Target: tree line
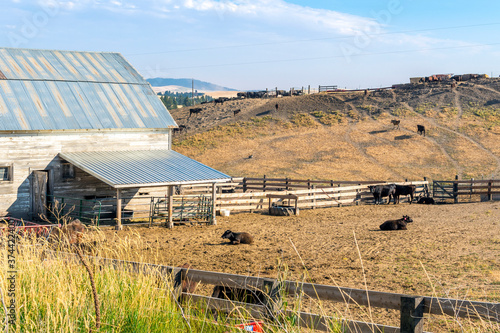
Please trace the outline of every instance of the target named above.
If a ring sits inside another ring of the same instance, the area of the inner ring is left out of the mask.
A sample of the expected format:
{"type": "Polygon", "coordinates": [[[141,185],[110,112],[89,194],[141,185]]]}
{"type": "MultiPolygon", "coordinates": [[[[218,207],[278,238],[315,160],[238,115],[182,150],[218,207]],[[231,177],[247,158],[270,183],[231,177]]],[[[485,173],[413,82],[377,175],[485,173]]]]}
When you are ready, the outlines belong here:
{"type": "Polygon", "coordinates": [[[158,93],[158,95],[161,95],[160,99],[167,108],[168,109],[176,109],[180,106],[181,107],[187,107],[200,104],[204,102],[208,102],[213,101],[213,98],[202,93],[195,92],[193,99],[192,94],[188,92],[183,93],[166,91],[164,94],[158,93]]]}

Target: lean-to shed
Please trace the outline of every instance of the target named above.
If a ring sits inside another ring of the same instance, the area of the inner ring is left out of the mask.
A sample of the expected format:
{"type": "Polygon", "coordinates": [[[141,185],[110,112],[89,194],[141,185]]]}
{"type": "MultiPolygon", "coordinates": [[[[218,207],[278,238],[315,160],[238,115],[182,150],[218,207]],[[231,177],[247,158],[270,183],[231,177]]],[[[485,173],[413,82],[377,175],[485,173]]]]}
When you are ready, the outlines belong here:
{"type": "Polygon", "coordinates": [[[21,49],[15,48],[0,48],[0,216],[13,216],[33,219],[46,212],[49,201],[54,197],[67,197],[83,199],[114,196],[116,201],[117,222],[121,217],[121,197],[125,192],[130,198],[144,193],[144,189],[163,195],[171,194],[173,185],[226,182],[229,176],[171,150],[171,131],[178,126],[149,84],[119,53],[21,49]]]}

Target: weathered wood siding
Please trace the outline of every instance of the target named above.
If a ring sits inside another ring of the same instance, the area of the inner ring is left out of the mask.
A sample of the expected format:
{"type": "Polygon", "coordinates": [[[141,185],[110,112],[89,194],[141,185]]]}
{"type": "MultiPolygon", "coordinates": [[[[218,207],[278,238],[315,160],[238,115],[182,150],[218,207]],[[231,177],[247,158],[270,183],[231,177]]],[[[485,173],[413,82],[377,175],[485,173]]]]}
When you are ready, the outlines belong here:
{"type": "MultiPolygon", "coordinates": [[[[8,182],[0,182],[0,216],[11,215],[30,219],[31,207],[31,195],[30,176],[33,170],[49,170],[49,192],[54,195],[82,198],[89,195],[113,195],[117,193],[108,185],[80,170],[76,170],[75,178],[71,180],[62,180],[61,162],[57,155],[61,152],[124,150],[139,150],[170,149],[170,130],[163,131],[125,132],[82,132],[43,134],[0,134],[0,165],[13,165],[13,180],[8,182]]],[[[141,189],[133,191],[137,194],[141,189]]],[[[156,193],[163,189],[155,189],[156,193]]]]}

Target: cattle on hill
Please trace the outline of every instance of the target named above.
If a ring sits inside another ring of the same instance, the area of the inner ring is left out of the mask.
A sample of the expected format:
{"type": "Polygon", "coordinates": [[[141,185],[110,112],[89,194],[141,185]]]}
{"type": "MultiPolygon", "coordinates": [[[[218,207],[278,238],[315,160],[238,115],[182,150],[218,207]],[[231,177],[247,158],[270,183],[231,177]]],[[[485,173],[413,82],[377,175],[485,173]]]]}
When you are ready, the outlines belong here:
{"type": "Polygon", "coordinates": [[[417,125],[417,133],[423,135],[425,138],[425,126],[421,125],[417,125]]]}
{"type": "Polygon", "coordinates": [[[399,128],[400,122],[400,120],[391,120],[391,122],[393,125],[393,126],[398,128],[399,130],[400,126],[399,128]]]}
{"type": "Polygon", "coordinates": [[[388,203],[390,203],[391,197],[394,197],[396,188],[396,184],[390,184],[388,185],[378,185],[368,186],[368,187],[373,195],[374,196],[375,204],[379,204],[381,201],[383,197],[388,197],[388,203]]]}
{"type": "Polygon", "coordinates": [[[173,133],[181,133],[187,129],[188,128],[184,125],[179,125],[179,127],[178,128],[174,128],[173,131],[173,133]]]}
{"type": "Polygon", "coordinates": [[[234,115],[235,116],[242,111],[240,110],[242,109],[237,109],[233,111],[234,115]]]}
{"type": "Polygon", "coordinates": [[[197,114],[201,112],[202,111],[204,110],[201,108],[193,108],[189,110],[191,111],[190,112],[189,116],[190,118],[192,114],[197,114]]]}
{"type": "Polygon", "coordinates": [[[380,225],[380,229],[383,230],[407,230],[407,223],[413,222],[413,221],[409,216],[405,215],[404,214],[403,218],[396,220],[392,220],[386,221],[382,224],[380,225]]]}
{"type": "Polygon", "coordinates": [[[229,100],[230,99],[225,97],[222,97],[214,99],[214,105],[221,104],[222,106],[224,102],[229,100]]]}
{"type": "Polygon", "coordinates": [[[416,190],[416,186],[414,185],[396,185],[396,187],[394,197],[394,204],[399,203],[399,197],[402,195],[410,196],[409,204],[410,203],[411,204],[413,200],[414,194],[416,190]]]}

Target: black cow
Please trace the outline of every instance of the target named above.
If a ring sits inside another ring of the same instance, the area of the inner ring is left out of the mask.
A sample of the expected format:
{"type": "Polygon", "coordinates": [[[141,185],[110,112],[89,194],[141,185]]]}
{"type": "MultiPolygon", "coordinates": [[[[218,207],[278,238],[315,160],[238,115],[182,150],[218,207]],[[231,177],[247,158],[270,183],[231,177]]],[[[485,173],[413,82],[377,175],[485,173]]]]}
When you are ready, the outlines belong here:
{"type": "Polygon", "coordinates": [[[425,126],[421,125],[417,125],[417,132],[418,134],[422,134],[425,138],[425,126]]]}
{"type": "Polygon", "coordinates": [[[435,200],[433,198],[429,197],[423,197],[419,198],[419,199],[417,203],[420,204],[435,204],[435,200]]]}
{"type": "Polygon", "coordinates": [[[190,118],[192,114],[196,114],[200,113],[203,109],[201,108],[194,108],[190,109],[190,113],[189,116],[190,118]]]}
{"type": "Polygon", "coordinates": [[[399,203],[399,197],[402,195],[410,196],[409,204],[410,203],[411,204],[412,203],[416,187],[415,185],[396,185],[396,188],[394,196],[394,204],[399,203]]]}
{"type": "Polygon", "coordinates": [[[400,126],[399,128],[400,122],[400,120],[391,120],[391,122],[393,125],[393,126],[398,128],[399,130],[400,126]]]}
{"type": "Polygon", "coordinates": [[[179,125],[179,127],[178,128],[174,128],[173,131],[175,133],[180,133],[186,130],[188,128],[184,125],[179,125]]]}
{"type": "Polygon", "coordinates": [[[407,230],[407,223],[413,222],[413,221],[409,216],[405,215],[404,214],[403,218],[396,220],[392,220],[386,221],[382,224],[380,225],[380,229],[383,230],[407,230]]]}
{"type": "Polygon", "coordinates": [[[234,115],[235,116],[242,111],[240,110],[242,109],[237,109],[233,111],[234,115]]]}
{"type": "Polygon", "coordinates": [[[219,102],[222,106],[224,102],[229,100],[229,99],[225,97],[222,97],[214,99],[214,105],[217,105],[219,102]]]}
{"type": "Polygon", "coordinates": [[[390,184],[388,185],[380,185],[368,186],[375,199],[375,204],[379,204],[382,198],[384,197],[388,197],[388,204],[390,203],[391,197],[394,197],[396,188],[396,184],[390,184]]]}

